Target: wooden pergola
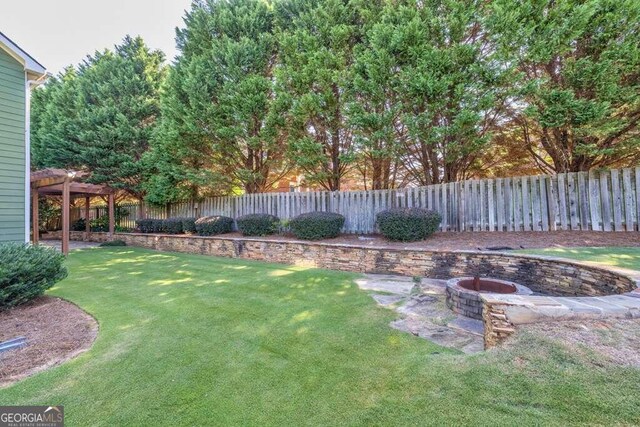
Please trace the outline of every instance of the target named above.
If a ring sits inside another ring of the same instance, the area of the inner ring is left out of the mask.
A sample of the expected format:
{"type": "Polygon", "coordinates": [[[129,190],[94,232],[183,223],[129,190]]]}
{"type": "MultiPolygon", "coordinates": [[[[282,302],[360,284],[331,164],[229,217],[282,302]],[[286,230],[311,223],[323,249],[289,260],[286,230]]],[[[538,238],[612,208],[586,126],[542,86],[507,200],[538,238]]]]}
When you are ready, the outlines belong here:
{"type": "Polygon", "coordinates": [[[62,252],[66,255],[69,251],[70,221],[70,205],[72,199],[85,197],[85,231],[88,237],[90,230],[89,212],[91,196],[108,196],[109,230],[109,238],[112,238],[115,227],[115,190],[105,185],[98,185],[79,182],[85,174],[81,172],[71,171],[60,169],[45,169],[31,172],[32,209],[33,245],[39,242],[39,217],[38,206],[39,196],[62,196],[62,252]]]}

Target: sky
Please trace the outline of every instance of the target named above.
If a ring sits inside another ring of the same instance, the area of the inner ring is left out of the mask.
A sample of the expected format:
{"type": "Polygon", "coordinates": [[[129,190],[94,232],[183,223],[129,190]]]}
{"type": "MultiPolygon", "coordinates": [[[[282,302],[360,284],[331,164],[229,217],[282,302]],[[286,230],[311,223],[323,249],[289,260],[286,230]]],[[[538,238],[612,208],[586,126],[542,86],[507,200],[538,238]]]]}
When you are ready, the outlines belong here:
{"type": "Polygon", "coordinates": [[[185,10],[190,8],[191,0],[1,0],[0,17],[0,30],[45,67],[47,71],[56,74],[71,64],[76,65],[89,54],[109,48],[120,42],[126,34],[142,36],[150,47],[162,50],[170,61],[176,56],[175,41],[175,27],[182,27],[185,10]]]}

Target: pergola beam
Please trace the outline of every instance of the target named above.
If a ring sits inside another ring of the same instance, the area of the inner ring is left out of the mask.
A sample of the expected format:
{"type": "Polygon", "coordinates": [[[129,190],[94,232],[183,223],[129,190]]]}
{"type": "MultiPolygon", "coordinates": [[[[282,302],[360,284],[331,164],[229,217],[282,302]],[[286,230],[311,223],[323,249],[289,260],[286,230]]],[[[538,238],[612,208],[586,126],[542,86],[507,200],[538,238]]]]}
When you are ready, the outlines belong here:
{"type": "MultiPolygon", "coordinates": [[[[82,183],[74,182],[70,182],[69,185],[70,193],[81,194],[84,196],[89,194],[94,195],[107,195],[111,194],[115,191],[109,187],[99,185],[82,183]]],[[[55,184],[43,187],[37,187],[42,195],[58,195],[62,192],[64,183],[60,184],[55,184]]]]}

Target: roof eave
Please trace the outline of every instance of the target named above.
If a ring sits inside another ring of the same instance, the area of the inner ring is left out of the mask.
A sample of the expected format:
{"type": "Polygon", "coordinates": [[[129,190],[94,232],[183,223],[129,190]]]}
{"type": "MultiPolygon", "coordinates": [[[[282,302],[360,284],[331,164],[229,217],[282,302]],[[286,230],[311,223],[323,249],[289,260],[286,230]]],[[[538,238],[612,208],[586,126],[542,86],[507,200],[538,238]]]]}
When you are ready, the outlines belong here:
{"type": "Polygon", "coordinates": [[[4,34],[0,31],[0,47],[21,63],[31,80],[36,80],[46,75],[46,68],[32,57],[28,53],[22,49],[4,34]]]}

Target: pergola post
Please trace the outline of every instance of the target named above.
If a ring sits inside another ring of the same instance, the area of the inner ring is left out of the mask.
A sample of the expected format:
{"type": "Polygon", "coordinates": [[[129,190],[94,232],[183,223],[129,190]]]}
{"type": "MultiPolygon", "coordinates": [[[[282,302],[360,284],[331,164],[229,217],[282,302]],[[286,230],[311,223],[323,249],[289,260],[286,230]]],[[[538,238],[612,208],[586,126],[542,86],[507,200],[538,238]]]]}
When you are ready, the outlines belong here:
{"type": "Polygon", "coordinates": [[[37,189],[32,189],[32,242],[35,246],[39,241],[39,194],[37,189]]]}
{"type": "Polygon", "coordinates": [[[109,240],[113,240],[113,237],[115,229],[115,196],[113,192],[111,192],[108,196],[108,200],[109,222],[109,240]]]}
{"type": "Polygon", "coordinates": [[[84,239],[85,241],[89,240],[90,230],[91,232],[90,225],[90,197],[85,197],[85,208],[84,212],[85,216],[85,234],[84,239]]]}
{"type": "Polygon", "coordinates": [[[63,255],[68,255],[69,251],[70,225],[70,178],[66,177],[63,183],[62,192],[62,240],[61,247],[63,255]]]}

